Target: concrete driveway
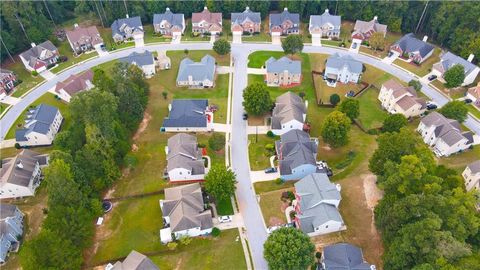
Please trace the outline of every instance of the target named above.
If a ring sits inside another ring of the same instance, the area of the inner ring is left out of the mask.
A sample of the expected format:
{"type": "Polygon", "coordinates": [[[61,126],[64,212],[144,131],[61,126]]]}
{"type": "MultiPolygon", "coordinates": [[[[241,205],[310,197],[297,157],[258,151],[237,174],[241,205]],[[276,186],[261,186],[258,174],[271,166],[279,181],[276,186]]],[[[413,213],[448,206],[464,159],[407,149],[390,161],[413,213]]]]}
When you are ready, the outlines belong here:
{"type": "Polygon", "coordinates": [[[11,96],[5,96],[2,100],[1,98],[1,103],[7,104],[10,105],[14,105],[18,103],[21,99],[20,98],[16,98],[11,96]]]}
{"type": "Polygon", "coordinates": [[[41,72],[38,74],[47,80],[50,80],[54,78],[55,76],[56,75],[49,70],[46,70],[41,72]]]}
{"type": "Polygon", "coordinates": [[[244,226],[243,221],[242,215],[239,212],[238,214],[232,215],[232,221],[227,223],[221,223],[219,222],[217,217],[212,219],[213,221],[214,227],[216,227],[220,229],[221,230],[227,230],[229,229],[242,227],[244,226]]]}
{"type": "Polygon", "coordinates": [[[271,173],[266,173],[262,170],[258,171],[250,171],[250,175],[252,183],[266,181],[271,181],[280,178],[280,176],[279,172],[271,173]]]}

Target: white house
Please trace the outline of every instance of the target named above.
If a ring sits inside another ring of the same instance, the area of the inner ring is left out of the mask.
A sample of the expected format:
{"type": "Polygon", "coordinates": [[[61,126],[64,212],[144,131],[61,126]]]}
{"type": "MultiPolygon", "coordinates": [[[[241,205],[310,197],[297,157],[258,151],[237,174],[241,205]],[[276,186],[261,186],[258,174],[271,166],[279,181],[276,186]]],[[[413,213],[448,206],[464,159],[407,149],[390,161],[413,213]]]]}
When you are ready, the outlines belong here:
{"type": "Polygon", "coordinates": [[[39,154],[30,150],[24,149],[16,157],[2,160],[2,166],[0,169],[0,199],[17,198],[33,196],[37,187],[40,185],[41,179],[41,168],[48,164],[48,156],[39,154]]]}
{"type": "Polygon", "coordinates": [[[398,113],[403,115],[407,118],[418,116],[426,111],[426,102],[422,99],[417,97],[416,90],[412,87],[406,87],[401,84],[397,81],[393,79],[391,79],[382,85],[378,98],[381,103],[383,108],[392,114],[398,113]]]}
{"type": "Polygon", "coordinates": [[[20,244],[21,237],[23,233],[23,220],[24,216],[17,206],[11,204],[1,203],[0,206],[0,265],[6,262],[7,258],[9,252],[14,252],[18,251],[20,244]]]}
{"type": "Polygon", "coordinates": [[[449,119],[437,112],[433,112],[422,118],[416,131],[422,136],[424,142],[429,145],[438,157],[445,156],[449,156],[453,154],[467,149],[474,144],[474,134],[470,131],[466,132],[462,132],[460,125],[456,120],[449,119]]]}
{"type": "Polygon", "coordinates": [[[164,228],[160,232],[161,238],[161,242],[165,244],[173,240],[171,236],[173,234],[176,239],[186,236],[193,237],[210,234],[212,230],[213,226],[212,214],[211,210],[205,208],[201,187],[198,183],[194,183],[165,189],[165,199],[160,201],[160,207],[162,211],[164,228]]]}
{"type": "Polygon", "coordinates": [[[57,108],[44,104],[39,104],[36,108],[28,110],[25,121],[24,128],[16,130],[15,138],[17,143],[21,146],[34,146],[51,145],[55,137],[59,130],[63,120],[63,116],[57,108]]]}
{"type": "Polygon", "coordinates": [[[295,94],[290,91],[284,94],[283,94],[276,99],[275,107],[272,113],[271,124],[272,132],[276,135],[281,135],[291,130],[295,129],[299,130],[303,130],[306,117],[306,113],[307,109],[305,104],[302,98],[295,94]]]}
{"type": "Polygon", "coordinates": [[[155,62],[154,59],[153,54],[149,51],[147,50],[142,53],[140,53],[134,52],[129,55],[126,57],[120,59],[121,62],[127,63],[131,65],[135,65],[139,67],[142,71],[146,78],[149,78],[156,74],[155,62]]]}
{"type": "Polygon", "coordinates": [[[90,69],[80,74],[76,74],[72,75],[63,82],[58,82],[55,87],[55,91],[58,97],[66,102],[70,102],[71,98],[78,93],[82,91],[90,90],[94,87],[93,82],[93,73],[90,69]]]}
{"type": "Polygon", "coordinates": [[[295,195],[296,199],[292,202],[296,213],[294,220],[298,228],[310,236],[321,235],[339,231],[347,229],[346,228],[338,209],[341,199],[340,191],[342,187],[338,184],[334,184],[329,181],[328,176],[324,173],[312,173],[299,180],[295,185],[295,195]]]}
{"type": "Polygon", "coordinates": [[[202,149],[198,147],[198,145],[196,137],[185,133],[180,133],[169,138],[166,150],[167,158],[167,170],[170,182],[187,181],[196,181],[203,180],[206,172],[205,163],[202,157],[202,149]]]}
{"type": "Polygon", "coordinates": [[[324,74],[324,78],[330,86],[335,86],[337,81],[345,84],[350,83],[359,83],[363,68],[363,64],[359,61],[355,60],[349,55],[344,55],[342,56],[336,53],[327,58],[326,66],[324,74]]]}
{"type": "Polygon", "coordinates": [[[480,68],[472,63],[474,56],[473,54],[470,54],[467,60],[463,59],[463,58],[451,53],[450,51],[446,53],[442,54],[440,58],[440,62],[436,63],[432,66],[432,71],[441,77],[443,77],[445,72],[452,67],[456,65],[461,65],[464,67],[465,77],[462,86],[466,86],[473,83],[480,72],[480,68]]]}
{"type": "Polygon", "coordinates": [[[466,190],[469,191],[473,189],[478,190],[480,190],[480,160],[477,160],[477,161],[470,163],[465,169],[462,174],[463,177],[465,182],[466,190]]]}

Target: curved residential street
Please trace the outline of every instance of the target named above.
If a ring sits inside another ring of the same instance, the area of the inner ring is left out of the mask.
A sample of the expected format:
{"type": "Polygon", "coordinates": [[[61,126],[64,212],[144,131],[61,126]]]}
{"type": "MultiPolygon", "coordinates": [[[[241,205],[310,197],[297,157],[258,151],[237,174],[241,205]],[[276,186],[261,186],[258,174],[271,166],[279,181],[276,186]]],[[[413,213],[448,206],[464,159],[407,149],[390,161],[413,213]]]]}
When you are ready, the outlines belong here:
{"type": "MultiPolygon", "coordinates": [[[[247,69],[248,55],[255,51],[282,51],[281,45],[249,43],[251,44],[232,44],[232,56],[234,60],[233,91],[231,114],[231,129],[230,151],[232,166],[237,176],[238,181],[236,194],[239,207],[245,224],[247,237],[255,269],[267,269],[267,264],[263,257],[263,244],[267,237],[266,229],[249,174],[248,141],[246,121],[242,119],[243,110],[242,101],[242,93],[248,82],[247,69]]],[[[29,105],[44,94],[58,82],[64,80],[71,75],[81,72],[103,63],[126,56],[135,51],[140,52],[147,49],[152,51],[161,50],[208,50],[213,48],[211,43],[184,43],[182,44],[164,44],[146,45],[140,48],[130,48],[92,59],[72,67],[56,75],[29,93],[9,110],[0,121],[0,136],[2,140],[16,120],[29,105]]],[[[362,62],[373,66],[393,75],[401,80],[409,82],[412,78],[419,79],[415,75],[372,57],[338,48],[305,46],[304,53],[316,53],[331,54],[336,53],[347,54],[362,62]]],[[[422,82],[422,91],[435,102],[441,106],[448,102],[449,99],[422,82]]],[[[473,131],[480,135],[480,123],[469,115],[464,124],[473,131]]]]}

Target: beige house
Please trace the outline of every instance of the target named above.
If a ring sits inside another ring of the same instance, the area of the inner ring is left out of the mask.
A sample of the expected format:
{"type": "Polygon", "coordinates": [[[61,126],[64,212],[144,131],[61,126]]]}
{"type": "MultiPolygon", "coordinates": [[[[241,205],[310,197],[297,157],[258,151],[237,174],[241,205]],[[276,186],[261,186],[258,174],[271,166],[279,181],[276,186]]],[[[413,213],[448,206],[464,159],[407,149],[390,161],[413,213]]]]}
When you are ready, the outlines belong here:
{"type": "Polygon", "coordinates": [[[473,189],[478,190],[480,190],[480,160],[478,160],[474,162],[469,164],[465,169],[462,174],[463,178],[464,178],[465,184],[467,191],[469,191],[473,189]]]}
{"type": "Polygon", "coordinates": [[[287,57],[283,57],[277,60],[271,56],[266,62],[266,75],[265,80],[268,86],[280,86],[287,87],[297,85],[301,83],[301,61],[292,60],[287,57]]]}
{"type": "Polygon", "coordinates": [[[406,87],[401,84],[397,81],[393,79],[391,79],[382,85],[378,98],[381,103],[383,108],[392,114],[397,113],[401,114],[408,118],[418,116],[426,111],[426,103],[422,98],[418,98],[416,91],[413,87],[406,87]]]}

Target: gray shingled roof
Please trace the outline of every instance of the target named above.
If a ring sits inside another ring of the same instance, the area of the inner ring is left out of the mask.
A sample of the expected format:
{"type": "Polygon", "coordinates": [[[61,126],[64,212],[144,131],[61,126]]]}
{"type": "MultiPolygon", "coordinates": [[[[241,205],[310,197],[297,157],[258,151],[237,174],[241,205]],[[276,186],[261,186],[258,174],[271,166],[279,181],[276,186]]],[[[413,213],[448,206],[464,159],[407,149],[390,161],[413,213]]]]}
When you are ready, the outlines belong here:
{"type": "Polygon", "coordinates": [[[299,15],[298,13],[290,13],[286,8],[282,13],[270,14],[269,17],[269,21],[270,27],[276,26],[280,26],[282,25],[284,21],[290,20],[293,24],[297,24],[297,26],[292,29],[296,29],[300,28],[298,26],[300,22],[299,15]]]}
{"type": "Polygon", "coordinates": [[[286,69],[289,73],[294,74],[300,74],[301,72],[301,61],[296,60],[292,60],[285,56],[278,59],[278,60],[273,57],[270,57],[266,62],[266,69],[268,73],[280,73],[285,71],[286,69]]]}
{"type": "Polygon", "coordinates": [[[428,127],[435,126],[435,130],[434,132],[436,137],[443,140],[447,145],[451,146],[463,139],[467,139],[467,141],[472,141],[469,137],[468,133],[462,133],[461,130],[460,125],[457,120],[449,119],[437,112],[433,112],[422,118],[421,123],[428,127]]]}
{"type": "Polygon", "coordinates": [[[387,25],[381,24],[378,21],[375,17],[371,21],[367,21],[357,20],[354,27],[354,31],[353,34],[357,33],[361,33],[363,36],[363,34],[373,30],[375,32],[379,32],[386,33],[387,29],[387,25]]]}
{"type": "Polygon", "coordinates": [[[38,161],[39,165],[44,165],[46,162],[44,155],[41,155],[33,151],[25,149],[13,158],[2,161],[2,168],[0,168],[0,183],[10,183],[21,186],[28,187],[35,168],[38,161]]]}
{"type": "Polygon", "coordinates": [[[173,136],[168,139],[168,148],[169,152],[167,156],[167,170],[169,171],[176,168],[184,168],[192,171],[192,175],[197,175],[205,173],[205,168],[201,150],[198,146],[197,140],[195,136],[187,134],[181,133],[173,136]]]}
{"type": "Polygon", "coordinates": [[[136,17],[125,18],[121,18],[114,21],[111,26],[112,32],[112,37],[116,34],[124,35],[124,32],[120,30],[121,26],[124,24],[135,30],[139,30],[143,31],[143,27],[141,21],[140,16],[136,16],[136,17]]]}
{"type": "Polygon", "coordinates": [[[126,63],[131,64],[135,64],[138,66],[150,65],[154,64],[154,59],[153,54],[149,51],[147,50],[142,53],[133,52],[129,55],[126,57],[120,58],[119,60],[126,63]]]}
{"type": "Polygon", "coordinates": [[[333,15],[330,14],[328,9],[326,9],[324,13],[321,15],[311,15],[310,18],[310,22],[309,29],[313,27],[321,27],[327,23],[333,25],[334,27],[333,31],[334,31],[338,32],[340,28],[341,24],[341,16],[333,15]]]}
{"type": "Polygon", "coordinates": [[[302,210],[302,214],[297,214],[296,218],[297,217],[300,223],[300,229],[306,233],[310,233],[314,232],[316,228],[328,222],[333,220],[338,222],[343,223],[343,220],[337,208],[331,205],[323,203],[321,203],[313,207],[302,210]]]}
{"type": "Polygon", "coordinates": [[[451,53],[452,52],[447,52],[441,56],[441,64],[444,70],[445,71],[446,71],[455,65],[458,64],[462,65],[464,67],[465,73],[466,76],[472,72],[477,66],[468,61],[464,59],[463,58],[451,53]]]}
{"type": "Polygon", "coordinates": [[[421,40],[417,39],[413,33],[410,33],[405,35],[400,39],[394,43],[394,45],[398,45],[402,50],[405,53],[409,53],[413,52],[418,51],[422,57],[424,57],[430,53],[434,48],[433,45],[430,44],[421,40]]]}
{"type": "Polygon", "coordinates": [[[364,261],[363,254],[361,249],[353,245],[346,243],[341,243],[337,244],[331,245],[325,247],[323,251],[323,255],[324,259],[323,263],[325,264],[325,270],[372,270],[371,265],[364,261]]]}
{"type": "Polygon", "coordinates": [[[47,50],[52,52],[57,50],[56,46],[50,41],[48,40],[35,46],[20,54],[20,56],[29,62],[29,64],[32,68],[34,67],[36,62],[40,57],[40,56],[44,50],[47,50]]]}
{"type": "Polygon", "coordinates": [[[0,203],[0,219],[5,219],[9,217],[14,217],[15,215],[15,213],[18,208],[16,205],[4,203],[0,203]]]}
{"type": "Polygon", "coordinates": [[[300,204],[301,209],[307,209],[313,207],[319,203],[323,201],[330,200],[341,200],[341,196],[340,192],[335,184],[331,183],[328,177],[325,173],[314,173],[304,177],[295,184],[295,192],[301,197],[300,204]]]}
{"type": "Polygon", "coordinates": [[[289,91],[276,98],[276,104],[273,110],[271,124],[272,122],[272,129],[282,129],[282,124],[292,120],[296,120],[300,122],[304,122],[303,114],[306,114],[306,108],[305,104],[302,99],[297,95],[289,91]]]}
{"type": "Polygon", "coordinates": [[[25,127],[27,128],[16,130],[16,141],[26,141],[25,135],[31,132],[37,132],[43,134],[47,134],[49,130],[55,119],[58,109],[52,106],[44,104],[39,104],[35,109],[31,110],[27,113],[25,127]]]}
{"type": "Polygon", "coordinates": [[[363,64],[360,62],[354,59],[350,56],[349,55],[345,55],[341,56],[340,54],[336,53],[327,58],[326,67],[338,69],[338,70],[342,69],[345,65],[349,71],[357,74],[361,73],[363,68],[363,64]]]}
{"type": "Polygon", "coordinates": [[[169,8],[166,8],[166,9],[165,13],[158,14],[154,14],[153,20],[153,24],[159,24],[164,20],[166,21],[173,26],[179,26],[177,27],[183,28],[184,17],[184,13],[172,13],[169,8]]]}
{"type": "Polygon", "coordinates": [[[204,99],[174,99],[171,104],[171,109],[168,117],[164,119],[162,127],[207,127],[207,117],[205,111],[208,105],[208,100],[204,99]]]}
{"type": "Polygon", "coordinates": [[[180,63],[179,69],[177,77],[177,81],[188,81],[189,76],[192,76],[193,81],[199,81],[208,80],[213,81],[215,74],[215,58],[207,54],[202,58],[200,62],[195,62],[188,58],[183,59],[180,63]]]}
{"type": "Polygon", "coordinates": [[[471,163],[467,166],[471,171],[474,175],[475,174],[480,172],[480,160],[476,160],[478,161],[475,161],[471,163]]]}
{"type": "Polygon", "coordinates": [[[244,12],[238,13],[231,13],[231,19],[232,25],[235,24],[242,24],[246,21],[249,20],[253,22],[254,23],[261,23],[261,16],[260,12],[253,12],[248,8],[250,7],[246,7],[246,9],[244,12]]]}
{"type": "Polygon", "coordinates": [[[134,250],[132,250],[128,256],[127,256],[123,262],[116,262],[111,270],[159,270],[159,269],[149,258],[142,254],[134,250]]]}
{"type": "Polygon", "coordinates": [[[281,140],[275,142],[276,146],[277,157],[279,158],[280,175],[287,175],[291,174],[292,170],[297,167],[301,165],[306,164],[316,165],[316,161],[315,157],[317,152],[317,147],[316,143],[312,141],[307,133],[303,131],[297,130],[291,130],[281,135],[281,140]]]}

